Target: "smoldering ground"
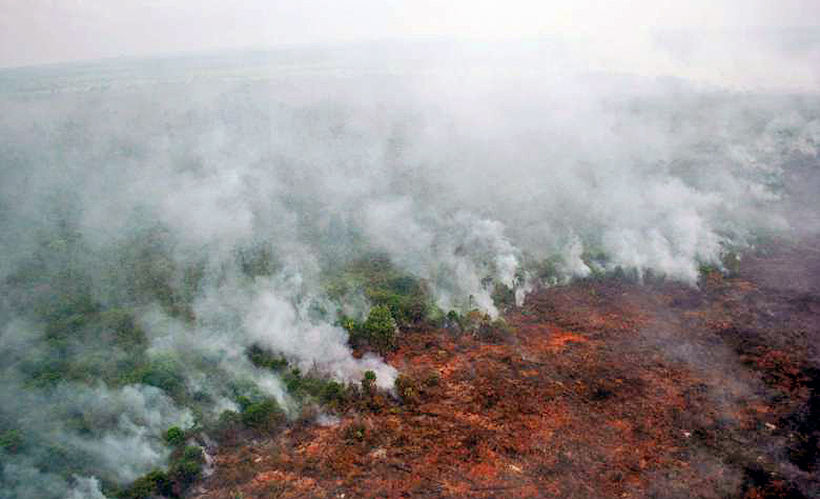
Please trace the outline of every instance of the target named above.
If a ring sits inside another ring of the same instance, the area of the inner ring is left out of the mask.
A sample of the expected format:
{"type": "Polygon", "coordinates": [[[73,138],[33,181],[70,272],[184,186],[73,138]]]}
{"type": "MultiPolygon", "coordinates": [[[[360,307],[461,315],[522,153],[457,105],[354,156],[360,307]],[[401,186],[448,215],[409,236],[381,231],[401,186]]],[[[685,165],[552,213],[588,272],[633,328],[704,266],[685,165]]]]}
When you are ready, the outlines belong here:
{"type": "Polygon", "coordinates": [[[342,304],[328,296],[325,276],[366,253],[382,253],[398,268],[425,283],[440,311],[476,308],[498,315],[492,294],[497,285],[524,295],[532,286],[621,269],[640,276],[649,272],[694,284],[704,263],[720,267],[724,256],[742,251],[772,233],[785,234],[814,207],[785,205],[784,175],[796,164],[816,169],[820,127],[820,100],[812,91],[743,90],[706,77],[706,83],[636,73],[590,72],[552,43],[494,47],[444,43],[421,49],[356,47],[344,49],[112,62],[90,65],[7,71],[2,74],[0,225],[2,233],[2,432],[3,491],[12,496],[58,496],[96,488],[96,479],[123,484],[167,460],[168,451],[159,436],[171,425],[186,427],[235,406],[237,391],[249,386],[287,407],[292,403],[280,379],[248,361],[246,349],[254,344],[282,354],[296,366],[353,382],[372,369],[381,387],[390,388],[397,372],[376,357],[354,358],[343,328],[334,325],[341,307],[363,315],[369,303],[352,295],[342,304]]]}

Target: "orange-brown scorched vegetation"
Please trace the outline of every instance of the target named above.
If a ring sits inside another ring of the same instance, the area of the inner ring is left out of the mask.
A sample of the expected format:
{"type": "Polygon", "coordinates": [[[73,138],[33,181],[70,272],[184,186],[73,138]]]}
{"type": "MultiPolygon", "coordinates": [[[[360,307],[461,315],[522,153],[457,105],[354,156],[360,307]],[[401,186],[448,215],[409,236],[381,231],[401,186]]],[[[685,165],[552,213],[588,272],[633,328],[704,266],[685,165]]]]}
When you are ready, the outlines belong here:
{"type": "Polygon", "coordinates": [[[192,489],[192,496],[201,498],[302,497],[666,497],[818,497],[818,366],[820,257],[815,244],[802,244],[745,257],[738,275],[708,274],[697,287],[650,278],[641,283],[612,278],[585,280],[533,292],[522,307],[506,311],[506,326],[485,327],[469,333],[455,328],[403,330],[398,349],[386,359],[402,373],[397,395],[379,394],[338,414],[338,423],[323,426],[310,422],[294,422],[275,434],[250,436],[214,449],[215,472],[192,489]]]}

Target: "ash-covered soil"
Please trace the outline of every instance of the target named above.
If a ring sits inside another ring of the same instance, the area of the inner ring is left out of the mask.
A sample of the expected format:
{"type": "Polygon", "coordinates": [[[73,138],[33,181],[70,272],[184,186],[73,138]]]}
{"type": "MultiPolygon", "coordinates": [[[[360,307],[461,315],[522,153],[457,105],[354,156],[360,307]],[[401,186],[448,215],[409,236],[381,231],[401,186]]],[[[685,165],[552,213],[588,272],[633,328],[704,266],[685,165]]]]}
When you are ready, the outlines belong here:
{"type": "Polygon", "coordinates": [[[696,287],[649,278],[643,284],[615,278],[580,281],[531,293],[523,307],[506,312],[507,327],[488,326],[466,331],[456,326],[402,332],[399,348],[386,359],[402,373],[398,396],[378,393],[345,407],[330,424],[320,425],[308,417],[270,435],[237,435],[232,444],[213,449],[215,472],[191,489],[193,498],[305,497],[746,497],[820,497],[818,458],[820,404],[820,240],[815,238],[799,243],[781,243],[745,256],[735,277],[712,272],[696,287]]]}

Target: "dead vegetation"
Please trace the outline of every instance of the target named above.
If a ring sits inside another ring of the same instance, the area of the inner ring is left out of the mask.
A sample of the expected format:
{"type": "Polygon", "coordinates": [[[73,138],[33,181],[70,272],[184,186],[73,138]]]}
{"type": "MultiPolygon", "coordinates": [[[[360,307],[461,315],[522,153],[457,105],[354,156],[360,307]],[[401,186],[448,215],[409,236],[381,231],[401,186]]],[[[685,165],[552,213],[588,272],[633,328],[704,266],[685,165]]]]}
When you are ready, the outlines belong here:
{"type": "MultiPolygon", "coordinates": [[[[661,281],[640,284],[613,279],[583,281],[539,291],[529,297],[524,307],[508,313],[504,328],[472,334],[446,327],[402,334],[397,349],[386,357],[402,373],[393,395],[378,393],[338,409],[338,425],[292,425],[277,433],[217,449],[215,474],[194,486],[193,496],[202,498],[303,497],[818,497],[819,343],[818,290],[772,286],[770,273],[786,257],[778,254],[744,260],[738,277],[707,276],[699,289],[661,281]]],[[[815,253],[800,253],[804,271],[820,278],[820,260],[815,253]]]]}

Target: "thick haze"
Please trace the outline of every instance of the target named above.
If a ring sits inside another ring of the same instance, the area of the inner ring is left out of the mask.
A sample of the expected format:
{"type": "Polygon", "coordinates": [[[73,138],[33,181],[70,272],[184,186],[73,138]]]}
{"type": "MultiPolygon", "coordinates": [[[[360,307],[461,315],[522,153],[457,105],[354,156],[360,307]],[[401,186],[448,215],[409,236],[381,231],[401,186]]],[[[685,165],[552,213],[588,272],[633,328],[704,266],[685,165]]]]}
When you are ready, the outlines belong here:
{"type": "Polygon", "coordinates": [[[329,298],[326,277],[362,255],[383,254],[399,269],[423,282],[441,310],[479,308],[496,316],[493,288],[507,286],[522,300],[532,286],[604,272],[653,273],[695,284],[700,264],[721,265],[721,258],[773,234],[817,232],[817,196],[792,199],[794,178],[817,178],[820,125],[816,2],[625,3],[554,5],[475,2],[247,3],[231,10],[224,1],[37,1],[4,3],[0,15],[0,64],[9,65],[292,43],[319,43],[265,51],[245,51],[0,70],[0,426],[5,439],[20,434],[21,443],[0,450],[0,497],[90,496],[100,482],[124,484],[168,459],[168,450],[159,437],[167,427],[216,417],[247,390],[275,398],[288,411],[294,406],[277,375],[251,365],[245,349],[256,344],[283,355],[294,365],[354,383],[370,368],[387,389],[397,372],[377,357],[354,358],[344,329],[335,325],[339,308],[361,315],[369,308],[363,295],[329,298]],[[141,376],[119,377],[132,361],[132,341],[141,347],[141,376]],[[434,36],[359,44],[353,39],[434,36]],[[124,328],[139,337],[118,338],[124,328]]]}
{"type": "MultiPolygon", "coordinates": [[[[681,2],[668,0],[570,1],[496,1],[452,0],[399,1],[353,0],[342,2],[311,0],[296,2],[277,0],[250,0],[229,3],[222,0],[34,0],[0,0],[0,67],[126,56],[138,56],[231,48],[269,48],[281,45],[414,37],[452,37],[470,39],[513,39],[546,36],[581,37],[588,45],[587,64],[628,71],[653,72],[711,79],[720,78],[737,79],[740,66],[747,75],[762,76],[774,71],[793,80],[800,77],[805,85],[818,84],[816,69],[807,82],[807,75],[793,73],[807,70],[781,52],[783,29],[820,27],[820,4],[814,0],[702,0],[681,2]],[[677,47],[686,52],[655,54],[656,45],[647,43],[647,37],[671,33],[680,40],[681,32],[694,46],[677,47]],[[732,41],[712,39],[718,32],[732,41]]],[[[813,61],[818,62],[815,44],[813,61]]]]}

